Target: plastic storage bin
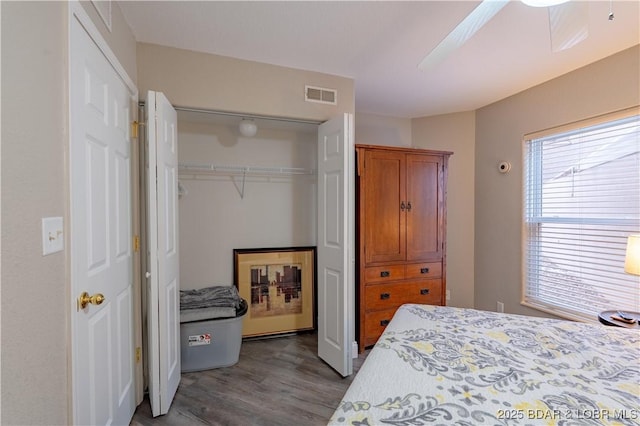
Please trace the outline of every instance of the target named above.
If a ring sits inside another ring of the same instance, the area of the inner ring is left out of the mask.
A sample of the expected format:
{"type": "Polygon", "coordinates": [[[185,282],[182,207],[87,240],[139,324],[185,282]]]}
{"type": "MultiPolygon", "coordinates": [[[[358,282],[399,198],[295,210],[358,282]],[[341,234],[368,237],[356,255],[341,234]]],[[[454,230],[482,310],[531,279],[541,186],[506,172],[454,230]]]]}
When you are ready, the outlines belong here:
{"type": "Polygon", "coordinates": [[[241,307],[235,317],[214,319],[181,323],[180,327],[181,343],[181,372],[190,372],[231,366],[238,363],[242,340],[242,320],[247,311],[247,301],[241,300],[241,307]]]}

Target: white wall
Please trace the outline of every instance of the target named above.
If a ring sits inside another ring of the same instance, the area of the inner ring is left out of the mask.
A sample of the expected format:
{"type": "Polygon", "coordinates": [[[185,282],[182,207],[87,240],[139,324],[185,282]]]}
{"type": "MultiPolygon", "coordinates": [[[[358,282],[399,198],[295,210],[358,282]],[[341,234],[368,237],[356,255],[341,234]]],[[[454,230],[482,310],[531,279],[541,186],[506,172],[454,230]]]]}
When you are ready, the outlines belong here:
{"type": "Polygon", "coordinates": [[[141,94],[149,90],[163,91],[173,105],[219,111],[235,112],[248,114],[324,121],[345,112],[354,113],[355,108],[354,81],[349,78],[215,55],[143,43],[137,43],[138,86],[141,94]],[[338,105],[309,102],[304,101],[304,85],[310,85],[335,89],[338,93],[338,105]]]}
{"type": "MultiPolygon", "coordinates": [[[[242,176],[219,175],[213,176],[194,176],[182,172],[180,182],[189,192],[179,200],[181,261],[180,276],[182,289],[200,288],[212,285],[233,285],[233,248],[253,248],[307,246],[316,246],[316,191],[317,181],[315,176],[277,177],[246,177],[242,198],[242,176]]],[[[239,136],[237,124],[210,124],[179,121],[179,162],[240,166],[288,167],[316,170],[317,126],[312,126],[308,129],[268,129],[261,123],[256,136],[249,138],[239,136]]]]}
{"type": "MultiPolygon", "coordinates": [[[[1,414],[0,423],[4,425],[71,425],[70,342],[70,315],[72,307],[69,280],[70,255],[68,250],[42,257],[41,217],[63,216],[66,231],[69,225],[68,176],[68,2],[13,2],[1,1],[2,113],[2,182],[2,252],[1,265],[2,297],[0,310],[2,327],[1,414]]],[[[117,3],[113,3],[113,27],[110,33],[94,12],[92,3],[82,1],[83,5],[132,79],[136,80],[135,41],[123,18],[117,3]]],[[[66,247],[69,240],[66,232],[66,247]]]]}
{"type": "Polygon", "coordinates": [[[417,148],[452,151],[453,155],[449,158],[448,169],[447,200],[447,259],[446,284],[451,296],[448,305],[460,307],[474,307],[474,237],[475,231],[474,208],[475,201],[474,186],[475,156],[475,112],[471,111],[423,118],[412,119],[413,146],[417,148]]]}
{"type": "Polygon", "coordinates": [[[505,312],[529,315],[549,316],[541,312],[521,305],[522,238],[523,136],[530,133],[570,123],[627,108],[640,105],[640,46],[636,46],[597,62],[478,110],[476,114],[475,212],[475,306],[481,309],[496,310],[496,301],[503,301],[505,312]],[[497,163],[503,160],[510,161],[512,165],[511,173],[501,175],[497,170],[497,163]]]}
{"type": "Polygon", "coordinates": [[[65,151],[67,146],[66,119],[67,28],[66,3],[2,2],[2,269],[2,345],[2,424],[68,424],[69,378],[67,341],[69,332],[66,263],[64,251],[42,257],[41,232],[41,217],[66,215],[65,151]]]}
{"type": "Polygon", "coordinates": [[[376,115],[372,114],[355,113],[355,143],[359,144],[410,147],[412,146],[412,128],[411,119],[376,115]]]}

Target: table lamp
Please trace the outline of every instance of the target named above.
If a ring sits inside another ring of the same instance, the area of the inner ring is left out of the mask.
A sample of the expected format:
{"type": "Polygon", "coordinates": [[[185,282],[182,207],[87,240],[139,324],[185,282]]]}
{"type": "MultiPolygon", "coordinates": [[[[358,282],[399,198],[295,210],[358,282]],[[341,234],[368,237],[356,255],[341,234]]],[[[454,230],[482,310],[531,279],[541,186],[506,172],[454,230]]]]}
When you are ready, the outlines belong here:
{"type": "MultiPolygon", "coordinates": [[[[627,274],[640,275],[640,234],[638,235],[631,235],[628,237],[624,269],[627,274]]],[[[638,320],[632,315],[619,311],[616,317],[611,317],[631,324],[638,320]]]]}
{"type": "Polygon", "coordinates": [[[640,275],[640,235],[630,235],[628,238],[626,253],[625,264],[624,269],[627,273],[635,275],[640,275]]]}

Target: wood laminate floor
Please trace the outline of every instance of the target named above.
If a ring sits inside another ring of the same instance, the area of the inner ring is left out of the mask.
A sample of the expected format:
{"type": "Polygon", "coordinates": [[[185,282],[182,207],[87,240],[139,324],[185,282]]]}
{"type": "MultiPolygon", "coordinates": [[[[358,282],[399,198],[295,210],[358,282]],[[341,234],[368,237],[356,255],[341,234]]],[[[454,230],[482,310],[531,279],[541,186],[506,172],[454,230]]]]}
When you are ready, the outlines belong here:
{"type": "Polygon", "coordinates": [[[168,414],[154,419],[151,414],[148,398],[138,407],[131,422],[131,426],[162,425],[272,425],[285,426],[326,425],[368,352],[361,354],[358,359],[354,359],[354,375],[343,378],[317,357],[317,334],[309,333],[292,336],[243,341],[238,363],[230,367],[182,374],[181,382],[168,414]]]}

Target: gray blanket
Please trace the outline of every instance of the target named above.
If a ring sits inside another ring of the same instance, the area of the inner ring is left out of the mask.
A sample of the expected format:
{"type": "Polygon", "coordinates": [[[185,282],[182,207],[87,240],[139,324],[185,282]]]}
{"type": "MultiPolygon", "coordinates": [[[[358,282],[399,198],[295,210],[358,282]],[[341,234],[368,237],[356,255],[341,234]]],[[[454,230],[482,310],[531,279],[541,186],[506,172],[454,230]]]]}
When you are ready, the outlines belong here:
{"type": "Polygon", "coordinates": [[[214,286],[200,289],[186,290],[180,290],[180,307],[181,311],[216,307],[224,307],[237,309],[240,305],[240,298],[236,286],[214,286]]]}

